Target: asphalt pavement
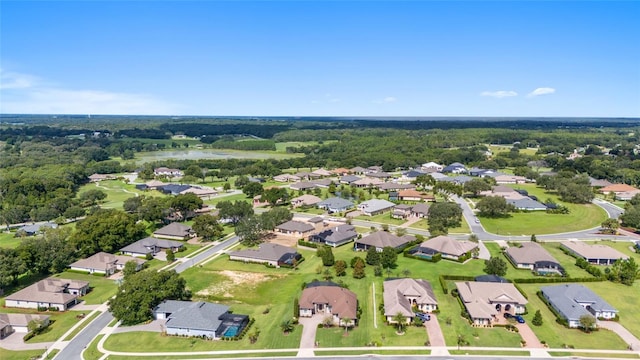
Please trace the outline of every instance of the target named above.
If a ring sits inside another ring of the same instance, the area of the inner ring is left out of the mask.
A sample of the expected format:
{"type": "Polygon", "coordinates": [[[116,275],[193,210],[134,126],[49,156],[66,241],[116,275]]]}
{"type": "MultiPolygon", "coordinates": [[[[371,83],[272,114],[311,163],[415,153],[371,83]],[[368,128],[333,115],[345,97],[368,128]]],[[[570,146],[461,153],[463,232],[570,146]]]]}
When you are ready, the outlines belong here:
{"type": "Polygon", "coordinates": [[[114,318],[110,312],[106,311],[96,318],[69,342],[53,359],[68,360],[82,360],[81,353],[91,342],[96,335],[111,322],[114,318]]]}

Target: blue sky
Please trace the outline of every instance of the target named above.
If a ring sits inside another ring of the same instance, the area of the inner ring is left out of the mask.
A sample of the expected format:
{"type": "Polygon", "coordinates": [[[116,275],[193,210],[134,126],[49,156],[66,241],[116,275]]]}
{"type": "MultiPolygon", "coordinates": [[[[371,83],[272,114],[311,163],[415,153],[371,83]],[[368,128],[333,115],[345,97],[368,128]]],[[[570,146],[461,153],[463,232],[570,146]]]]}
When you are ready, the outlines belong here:
{"type": "Polygon", "coordinates": [[[334,1],[322,2],[166,1],[66,2],[4,1],[0,2],[0,113],[34,113],[301,116],[557,116],[640,117],[640,2],[587,1],[543,2],[506,1],[434,2],[334,1]]]}

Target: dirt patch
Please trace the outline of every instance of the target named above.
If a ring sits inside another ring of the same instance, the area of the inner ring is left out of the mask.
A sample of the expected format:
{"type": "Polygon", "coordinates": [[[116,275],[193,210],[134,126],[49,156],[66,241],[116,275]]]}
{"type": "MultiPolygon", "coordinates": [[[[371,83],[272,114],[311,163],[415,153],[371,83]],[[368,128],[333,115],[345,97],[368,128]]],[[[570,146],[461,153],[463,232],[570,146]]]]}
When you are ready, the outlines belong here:
{"type": "Polygon", "coordinates": [[[197,295],[204,296],[219,296],[225,298],[232,298],[234,297],[233,293],[236,288],[241,288],[243,292],[255,290],[258,285],[264,282],[280,278],[282,277],[281,275],[257,273],[253,272],[245,272],[226,270],[216,272],[226,278],[220,281],[219,281],[205,289],[197,292],[197,295]]]}

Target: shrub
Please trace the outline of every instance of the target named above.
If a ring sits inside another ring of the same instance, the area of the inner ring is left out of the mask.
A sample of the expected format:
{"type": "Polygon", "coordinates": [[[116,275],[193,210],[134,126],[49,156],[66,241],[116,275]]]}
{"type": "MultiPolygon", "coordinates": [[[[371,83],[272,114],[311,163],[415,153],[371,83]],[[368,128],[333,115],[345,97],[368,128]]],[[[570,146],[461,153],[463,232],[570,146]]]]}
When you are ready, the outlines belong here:
{"type": "Polygon", "coordinates": [[[304,241],[303,239],[299,239],[298,241],[298,245],[311,248],[318,248],[318,244],[313,242],[304,241]]]}

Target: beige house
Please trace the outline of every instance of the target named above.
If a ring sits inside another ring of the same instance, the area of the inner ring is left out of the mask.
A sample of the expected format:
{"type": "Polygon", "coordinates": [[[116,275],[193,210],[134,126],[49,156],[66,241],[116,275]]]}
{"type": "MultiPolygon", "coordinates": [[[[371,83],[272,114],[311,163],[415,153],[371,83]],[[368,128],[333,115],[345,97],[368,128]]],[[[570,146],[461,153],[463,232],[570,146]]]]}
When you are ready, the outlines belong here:
{"type": "Polygon", "coordinates": [[[483,282],[474,282],[467,281],[455,283],[457,289],[461,300],[474,325],[479,326],[491,326],[502,317],[504,313],[509,313],[513,315],[521,314],[526,311],[525,306],[528,302],[524,296],[519,292],[513,284],[509,283],[483,282]]]}
{"type": "Polygon", "coordinates": [[[584,242],[576,241],[564,241],[560,246],[567,251],[574,257],[581,258],[592,264],[599,265],[610,265],[621,259],[626,259],[630,257],[608,246],[599,244],[588,244],[584,242]]]}
{"type": "Polygon", "coordinates": [[[438,253],[445,259],[455,260],[458,261],[464,255],[478,251],[478,244],[470,241],[459,240],[446,236],[441,235],[421,243],[417,248],[413,256],[431,257],[438,253]]]}
{"type": "Polygon", "coordinates": [[[103,252],[99,252],[87,258],[79,260],[69,265],[72,270],[86,272],[90,274],[105,274],[105,276],[109,276],[120,270],[124,269],[125,264],[130,261],[134,262],[136,265],[136,270],[140,270],[145,262],[143,259],[127,256],[115,255],[103,252]]]}
{"type": "Polygon", "coordinates": [[[517,246],[513,246],[506,249],[505,254],[507,257],[516,268],[523,269],[528,269],[542,275],[545,274],[553,274],[562,275],[564,270],[557,260],[539,244],[534,242],[525,242],[517,246]]]}
{"type": "Polygon", "coordinates": [[[308,235],[315,230],[315,226],[308,223],[294,220],[291,220],[286,222],[275,227],[276,231],[283,234],[288,235],[299,237],[303,237],[308,235]]]}
{"type": "Polygon", "coordinates": [[[79,302],[78,297],[85,295],[88,291],[90,282],[78,280],[71,280],[51,277],[35,283],[6,297],[5,302],[6,307],[30,308],[35,309],[44,307],[49,308],[55,308],[63,312],[79,302]]]}
{"type": "Polygon", "coordinates": [[[302,206],[312,206],[322,201],[323,200],[319,197],[315,196],[315,195],[306,194],[301,196],[291,199],[291,205],[295,208],[302,206]]]}
{"type": "Polygon", "coordinates": [[[384,314],[388,323],[395,323],[393,317],[400,313],[406,317],[406,322],[410,323],[415,315],[414,306],[417,311],[424,312],[431,312],[437,309],[437,302],[431,285],[428,281],[420,279],[403,278],[384,281],[383,286],[384,310],[384,314]]]}
{"type": "Polygon", "coordinates": [[[328,316],[332,319],[333,323],[338,326],[352,327],[357,324],[357,313],[358,301],[355,293],[334,283],[328,282],[311,282],[303,291],[299,301],[299,317],[311,317],[315,315],[328,316]]]}
{"type": "Polygon", "coordinates": [[[250,263],[257,263],[266,264],[278,268],[283,265],[293,266],[294,260],[299,260],[302,256],[293,248],[271,243],[261,243],[258,249],[247,249],[230,252],[229,257],[230,260],[240,261],[250,263]]]}
{"type": "Polygon", "coordinates": [[[41,321],[43,326],[47,327],[50,321],[50,316],[46,315],[24,314],[12,314],[0,313],[0,339],[2,339],[14,332],[19,333],[29,333],[28,324],[32,321],[41,321]]]}

